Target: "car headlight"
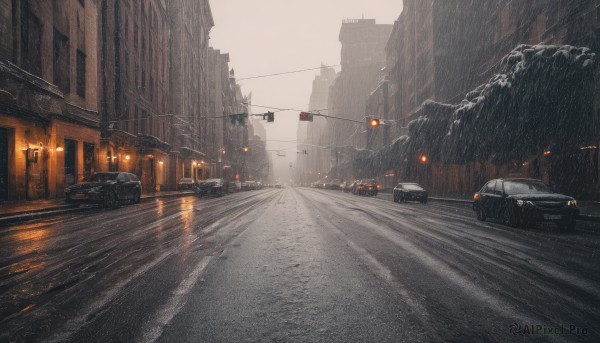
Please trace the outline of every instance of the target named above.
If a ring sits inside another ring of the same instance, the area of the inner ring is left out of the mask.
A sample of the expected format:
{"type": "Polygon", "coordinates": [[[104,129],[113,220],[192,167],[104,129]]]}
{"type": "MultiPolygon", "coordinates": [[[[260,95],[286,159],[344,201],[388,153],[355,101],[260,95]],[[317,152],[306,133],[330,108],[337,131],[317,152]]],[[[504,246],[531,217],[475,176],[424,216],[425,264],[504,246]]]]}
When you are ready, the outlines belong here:
{"type": "Polygon", "coordinates": [[[572,199],[574,200],[570,200],[567,202],[567,206],[570,207],[577,207],[577,203],[576,200],[572,199]]]}
{"type": "Polygon", "coordinates": [[[517,199],[515,202],[517,206],[521,207],[524,206],[535,206],[535,204],[531,201],[525,201],[521,199],[517,199]]]}

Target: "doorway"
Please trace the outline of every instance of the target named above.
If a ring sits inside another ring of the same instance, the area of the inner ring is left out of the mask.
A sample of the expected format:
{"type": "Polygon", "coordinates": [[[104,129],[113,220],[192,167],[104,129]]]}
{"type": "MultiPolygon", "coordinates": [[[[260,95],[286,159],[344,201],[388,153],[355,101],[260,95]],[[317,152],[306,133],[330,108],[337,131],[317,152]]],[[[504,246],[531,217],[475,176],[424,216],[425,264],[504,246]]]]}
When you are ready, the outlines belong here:
{"type": "Polygon", "coordinates": [[[64,150],[65,154],[64,161],[65,187],[75,184],[77,181],[77,141],[65,139],[65,145],[64,150]]]}

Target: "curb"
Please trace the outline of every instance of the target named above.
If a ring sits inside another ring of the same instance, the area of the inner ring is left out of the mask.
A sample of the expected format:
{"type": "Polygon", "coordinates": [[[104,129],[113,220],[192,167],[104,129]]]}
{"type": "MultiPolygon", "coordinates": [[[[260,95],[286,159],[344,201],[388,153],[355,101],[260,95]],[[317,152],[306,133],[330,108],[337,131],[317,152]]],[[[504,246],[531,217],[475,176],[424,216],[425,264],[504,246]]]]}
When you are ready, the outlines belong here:
{"type": "MultiPolygon", "coordinates": [[[[16,213],[11,215],[0,217],[0,226],[10,224],[21,223],[32,220],[52,217],[65,214],[82,212],[102,209],[102,207],[98,205],[76,206],[78,205],[66,205],[61,207],[56,207],[45,209],[39,209],[28,211],[24,213],[16,213]]],[[[192,192],[187,192],[185,193],[177,193],[161,195],[152,195],[141,198],[140,202],[146,202],[157,199],[164,198],[178,198],[196,195],[192,192]]]]}

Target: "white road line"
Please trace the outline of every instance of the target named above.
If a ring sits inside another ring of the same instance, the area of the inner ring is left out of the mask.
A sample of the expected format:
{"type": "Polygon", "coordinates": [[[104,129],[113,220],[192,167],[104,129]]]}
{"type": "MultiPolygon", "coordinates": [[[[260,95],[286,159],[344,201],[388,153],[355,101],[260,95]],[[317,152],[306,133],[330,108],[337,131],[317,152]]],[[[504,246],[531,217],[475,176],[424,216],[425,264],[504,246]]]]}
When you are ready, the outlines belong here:
{"type": "Polygon", "coordinates": [[[201,260],[193,271],[189,275],[186,279],[182,281],[176,289],[172,292],[172,296],[164,307],[157,312],[154,318],[148,321],[145,325],[144,334],[140,341],[141,342],[155,342],[162,334],[163,330],[183,307],[187,301],[187,296],[195,285],[196,285],[202,273],[214,257],[210,256],[206,256],[201,260]]]}

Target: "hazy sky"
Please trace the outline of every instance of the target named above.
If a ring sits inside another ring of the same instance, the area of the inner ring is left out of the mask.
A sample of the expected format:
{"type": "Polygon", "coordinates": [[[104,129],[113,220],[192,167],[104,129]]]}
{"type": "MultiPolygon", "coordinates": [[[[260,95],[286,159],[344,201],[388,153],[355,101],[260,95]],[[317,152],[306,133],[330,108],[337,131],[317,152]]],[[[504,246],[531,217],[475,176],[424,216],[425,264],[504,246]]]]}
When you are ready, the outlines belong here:
{"type": "MultiPolygon", "coordinates": [[[[230,67],[234,67],[237,79],[248,77],[318,67],[323,63],[336,66],[340,61],[340,45],[338,37],[341,24],[344,19],[373,18],[379,23],[392,23],[399,17],[402,7],[402,0],[210,0],[215,26],[211,32],[211,46],[224,52],[229,52],[231,60],[230,67]]],[[[284,108],[299,108],[307,111],[313,79],[318,74],[317,70],[295,74],[239,81],[245,94],[252,92],[252,104],[284,108]]],[[[276,176],[284,183],[289,181],[289,162],[295,163],[296,155],[296,142],[285,143],[276,141],[295,141],[299,111],[276,112],[275,123],[265,123],[268,138],[267,149],[274,150],[286,150],[286,158],[278,157],[273,153],[276,176]]],[[[254,106],[253,113],[261,113],[268,110],[254,106]]]]}

